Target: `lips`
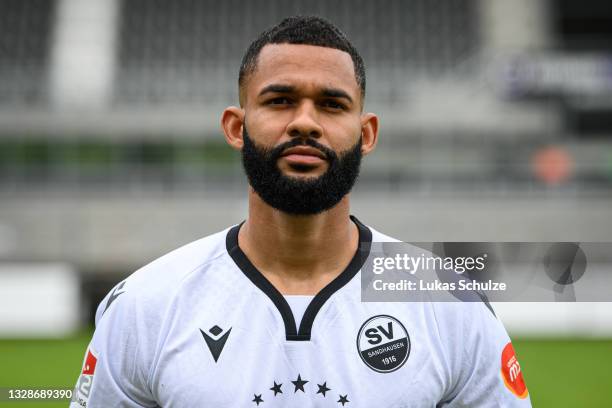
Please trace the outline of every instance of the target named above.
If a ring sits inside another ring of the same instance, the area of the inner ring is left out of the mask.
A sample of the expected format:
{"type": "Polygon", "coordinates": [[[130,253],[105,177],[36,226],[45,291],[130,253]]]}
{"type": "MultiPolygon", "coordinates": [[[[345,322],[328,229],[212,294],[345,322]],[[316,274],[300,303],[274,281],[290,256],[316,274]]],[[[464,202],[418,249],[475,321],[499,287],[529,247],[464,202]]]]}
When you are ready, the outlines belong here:
{"type": "Polygon", "coordinates": [[[326,159],[325,155],[319,150],[313,147],[307,146],[296,146],[287,149],[283,152],[282,156],[296,155],[307,156],[312,156],[317,157],[322,159],[326,159]]]}
{"type": "Polygon", "coordinates": [[[296,164],[306,164],[315,165],[325,161],[326,157],[323,152],[315,148],[307,146],[295,146],[284,151],[281,157],[284,157],[288,162],[296,164]]]}

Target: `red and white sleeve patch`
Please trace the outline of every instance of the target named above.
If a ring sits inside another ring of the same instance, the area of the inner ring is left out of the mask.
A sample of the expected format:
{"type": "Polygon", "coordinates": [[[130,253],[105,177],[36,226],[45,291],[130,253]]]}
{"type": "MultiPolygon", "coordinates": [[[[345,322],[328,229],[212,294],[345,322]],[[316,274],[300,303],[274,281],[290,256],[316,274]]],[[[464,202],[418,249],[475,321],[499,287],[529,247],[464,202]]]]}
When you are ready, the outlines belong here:
{"type": "Polygon", "coordinates": [[[90,394],[92,389],[95,371],[98,359],[94,350],[90,347],[89,347],[84,361],[82,371],[71,399],[71,407],[81,407],[86,408],[88,403],[90,394]]]}
{"type": "Polygon", "coordinates": [[[506,386],[513,394],[522,399],[526,398],[528,394],[527,388],[523,378],[520,365],[517,359],[511,341],[504,348],[501,355],[501,372],[504,383],[506,386]]]}
{"type": "Polygon", "coordinates": [[[94,374],[97,361],[97,359],[92,352],[91,349],[88,349],[85,361],[83,367],[82,374],[88,375],[92,375],[94,374]]]}

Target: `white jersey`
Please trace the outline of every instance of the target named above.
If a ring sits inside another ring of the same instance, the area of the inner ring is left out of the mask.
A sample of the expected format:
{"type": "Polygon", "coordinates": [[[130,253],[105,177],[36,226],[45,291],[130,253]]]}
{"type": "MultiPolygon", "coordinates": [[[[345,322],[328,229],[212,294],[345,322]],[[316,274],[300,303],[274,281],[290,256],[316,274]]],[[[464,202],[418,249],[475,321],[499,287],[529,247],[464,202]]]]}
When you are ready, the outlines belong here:
{"type": "Polygon", "coordinates": [[[484,303],[455,302],[361,303],[360,270],[364,261],[363,250],[373,242],[393,241],[352,218],[359,228],[361,248],[344,271],[313,298],[287,299],[256,269],[238,246],[239,225],[181,247],[137,271],[114,288],[101,303],[96,314],[96,329],[86,354],[81,374],[70,407],[177,407],[300,407],[531,407],[530,400],[508,336],[501,323],[484,303]],[[301,310],[302,318],[296,321],[289,303],[301,310]]]}

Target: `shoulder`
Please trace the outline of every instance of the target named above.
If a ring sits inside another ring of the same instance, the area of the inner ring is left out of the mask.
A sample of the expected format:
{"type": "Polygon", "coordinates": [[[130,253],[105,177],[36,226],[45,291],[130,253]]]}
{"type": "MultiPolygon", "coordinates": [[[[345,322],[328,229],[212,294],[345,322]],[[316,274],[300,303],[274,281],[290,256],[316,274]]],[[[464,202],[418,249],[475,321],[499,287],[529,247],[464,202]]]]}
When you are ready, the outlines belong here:
{"type": "MultiPolygon", "coordinates": [[[[505,329],[495,314],[492,307],[483,293],[471,291],[438,292],[434,295],[428,292],[421,292],[417,294],[423,298],[418,302],[425,308],[429,309],[428,315],[433,319],[434,323],[444,342],[455,342],[457,338],[468,337],[481,330],[497,333],[502,337],[506,337],[505,329]]],[[[424,247],[419,247],[411,243],[404,242],[368,226],[372,234],[372,244],[378,243],[370,250],[385,256],[399,251],[415,258],[430,257],[439,257],[424,247]]],[[[415,276],[424,281],[440,279],[439,275],[426,268],[421,267],[416,272],[415,276]]],[[[443,274],[444,279],[450,281],[459,279],[463,276],[453,272],[443,274]]]]}
{"type": "Polygon", "coordinates": [[[179,282],[187,275],[220,257],[226,254],[226,236],[229,228],[224,230],[192,242],[174,250],[164,255],[141,268],[128,277],[127,281],[144,289],[149,290],[153,287],[162,287],[167,290],[167,285],[179,282]]]}
{"type": "MultiPolygon", "coordinates": [[[[444,296],[440,296],[434,299],[430,297],[426,303],[431,305],[431,308],[437,312],[441,319],[459,320],[475,324],[496,324],[499,322],[492,307],[484,294],[476,291],[471,290],[460,293],[449,292],[444,296]]],[[[424,247],[419,247],[414,244],[402,241],[398,239],[385,234],[369,226],[368,227],[372,233],[372,243],[391,243],[393,250],[401,251],[416,257],[431,257],[438,258],[438,256],[424,247]]],[[[462,278],[462,275],[456,273],[448,270],[444,270],[444,278],[450,281],[456,281],[462,278]]],[[[430,279],[439,278],[439,276],[431,276],[428,270],[422,268],[417,271],[417,273],[421,279],[430,279]]],[[[372,249],[384,252],[385,246],[377,246],[372,249]]]]}
{"type": "Polygon", "coordinates": [[[96,324],[112,307],[123,308],[140,308],[152,312],[165,308],[164,304],[169,302],[185,280],[191,275],[206,270],[208,265],[213,263],[227,254],[225,241],[227,233],[231,227],[224,230],[189,243],[158,258],[137,270],[118,284],[107,294],[98,307],[96,315],[96,324]]]}
{"type": "Polygon", "coordinates": [[[460,338],[467,338],[482,332],[487,332],[491,334],[501,329],[505,336],[505,331],[501,323],[494,313],[492,308],[488,303],[478,300],[467,301],[455,300],[456,301],[433,302],[429,303],[439,329],[440,333],[445,333],[456,341],[457,336],[460,338]]]}

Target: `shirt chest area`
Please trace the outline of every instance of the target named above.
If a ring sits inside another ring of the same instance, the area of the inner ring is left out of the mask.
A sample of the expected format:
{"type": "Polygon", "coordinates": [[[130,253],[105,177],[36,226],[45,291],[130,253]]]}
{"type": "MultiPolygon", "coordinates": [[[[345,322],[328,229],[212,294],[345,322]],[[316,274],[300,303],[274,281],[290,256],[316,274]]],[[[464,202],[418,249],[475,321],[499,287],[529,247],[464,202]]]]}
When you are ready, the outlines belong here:
{"type": "Polygon", "coordinates": [[[284,321],[272,309],[261,307],[252,309],[246,316],[228,311],[222,318],[215,319],[205,313],[197,318],[186,319],[169,332],[157,359],[151,384],[153,392],[161,406],[264,407],[391,407],[436,406],[431,402],[442,400],[447,384],[447,378],[426,330],[418,323],[392,310],[379,310],[375,308],[360,308],[347,315],[341,309],[330,307],[321,311],[313,323],[308,340],[288,340],[284,321]]]}

